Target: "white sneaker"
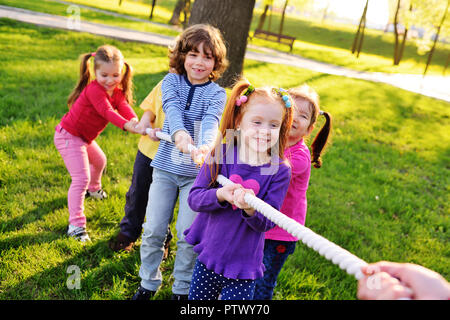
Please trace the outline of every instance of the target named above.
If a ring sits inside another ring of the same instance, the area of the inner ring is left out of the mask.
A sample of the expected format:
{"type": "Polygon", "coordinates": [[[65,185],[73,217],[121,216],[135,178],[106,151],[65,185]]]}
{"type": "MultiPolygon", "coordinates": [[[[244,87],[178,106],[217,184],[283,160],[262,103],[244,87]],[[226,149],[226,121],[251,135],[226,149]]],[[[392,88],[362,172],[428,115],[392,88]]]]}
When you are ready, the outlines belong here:
{"type": "Polygon", "coordinates": [[[73,225],[69,225],[67,233],[67,235],[81,241],[82,242],[86,242],[91,240],[87,232],[85,227],[78,227],[73,225]]]}
{"type": "Polygon", "coordinates": [[[101,189],[98,190],[93,192],[92,192],[88,190],[87,189],[85,197],[91,197],[97,199],[102,200],[107,198],[107,195],[105,191],[101,189]]]}

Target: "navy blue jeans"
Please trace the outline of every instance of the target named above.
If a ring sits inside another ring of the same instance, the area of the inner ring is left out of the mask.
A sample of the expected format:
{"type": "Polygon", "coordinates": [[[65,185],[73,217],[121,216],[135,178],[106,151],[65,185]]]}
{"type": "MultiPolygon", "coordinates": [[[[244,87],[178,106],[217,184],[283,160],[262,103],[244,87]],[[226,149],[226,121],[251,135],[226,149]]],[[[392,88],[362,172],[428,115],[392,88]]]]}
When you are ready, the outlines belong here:
{"type": "Polygon", "coordinates": [[[135,160],[133,169],[132,182],[129,190],[126,195],[125,214],[120,224],[121,233],[122,233],[134,241],[136,241],[140,236],[142,232],[142,227],[145,217],[149,191],[152,180],[153,167],[151,167],[151,161],[153,161],[138,150],[135,160]]]}
{"type": "Polygon", "coordinates": [[[288,256],[294,252],[296,244],[294,241],[283,241],[266,239],[265,241],[263,262],[266,269],[263,277],[257,280],[253,300],[271,300],[276,283],[277,278],[288,256]]]}

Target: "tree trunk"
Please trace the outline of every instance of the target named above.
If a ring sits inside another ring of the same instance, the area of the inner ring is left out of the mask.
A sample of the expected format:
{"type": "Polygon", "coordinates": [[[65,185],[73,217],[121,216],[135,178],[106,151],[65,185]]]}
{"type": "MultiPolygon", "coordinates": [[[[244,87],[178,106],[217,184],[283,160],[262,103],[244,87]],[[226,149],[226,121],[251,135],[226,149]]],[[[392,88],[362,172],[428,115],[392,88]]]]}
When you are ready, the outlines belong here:
{"type": "Polygon", "coordinates": [[[182,24],[184,30],[188,24],[191,7],[191,1],[189,0],[185,0],[185,5],[182,11],[183,13],[183,19],[182,24]]]}
{"type": "Polygon", "coordinates": [[[402,0],[398,0],[397,5],[396,12],[394,18],[394,38],[395,42],[394,51],[393,63],[394,65],[398,65],[397,59],[398,60],[399,42],[398,35],[399,37],[398,30],[398,15],[400,7],[400,1],[402,0]]]}
{"type": "Polygon", "coordinates": [[[450,0],[448,0],[447,3],[446,10],[445,8],[444,14],[441,21],[439,26],[437,28],[435,39],[432,47],[429,53],[425,69],[423,75],[424,76],[425,76],[430,63],[435,50],[436,45],[438,40],[441,29],[445,21],[447,12],[449,7],[450,1],[450,0]]]}
{"type": "Polygon", "coordinates": [[[269,6],[270,5],[265,5],[264,10],[259,20],[259,22],[257,28],[257,29],[261,29],[261,30],[263,29],[266,17],[269,6]]]}
{"type": "Polygon", "coordinates": [[[356,32],[354,40],[352,46],[352,55],[356,50],[357,52],[357,56],[358,58],[362,47],[362,42],[364,37],[364,33],[366,21],[366,17],[368,6],[369,0],[367,0],[366,3],[364,10],[359,23],[357,32],[356,32]]]}
{"type": "Polygon", "coordinates": [[[283,8],[281,20],[280,24],[279,33],[280,35],[283,34],[283,28],[285,17],[285,12],[288,4],[288,0],[286,0],[283,8]]]}
{"type": "Polygon", "coordinates": [[[364,38],[364,34],[366,23],[366,17],[364,14],[363,26],[362,24],[362,29],[360,37],[359,44],[357,50],[357,54],[356,56],[358,59],[361,51],[364,38]]]}
{"type": "Polygon", "coordinates": [[[185,5],[185,0],[178,0],[173,11],[172,16],[169,22],[169,24],[174,25],[179,25],[180,23],[180,15],[185,5]]]}
{"type": "Polygon", "coordinates": [[[153,0],[152,3],[152,5],[149,17],[150,21],[152,19],[153,15],[154,8],[156,4],[156,0],[153,0]]]}
{"type": "Polygon", "coordinates": [[[119,1],[118,5],[121,6],[122,2],[122,0],[119,0],[119,1]]]}
{"type": "Polygon", "coordinates": [[[248,33],[252,19],[253,9],[255,4],[255,0],[241,0],[237,6],[235,0],[196,0],[192,7],[189,25],[201,23],[209,24],[217,28],[221,31],[224,38],[227,50],[227,57],[229,61],[229,67],[218,81],[221,86],[228,87],[232,86],[237,78],[242,74],[244,58],[247,44],[248,33]]]}

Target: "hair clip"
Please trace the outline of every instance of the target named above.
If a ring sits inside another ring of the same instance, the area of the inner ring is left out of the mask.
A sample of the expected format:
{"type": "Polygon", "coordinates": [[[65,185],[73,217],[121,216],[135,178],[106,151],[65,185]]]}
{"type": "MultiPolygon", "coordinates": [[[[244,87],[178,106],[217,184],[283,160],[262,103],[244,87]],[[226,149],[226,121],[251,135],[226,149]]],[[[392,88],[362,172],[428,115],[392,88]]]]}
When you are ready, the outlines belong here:
{"type": "Polygon", "coordinates": [[[279,95],[282,99],[284,101],[286,109],[291,107],[291,103],[289,99],[289,95],[287,91],[285,89],[281,88],[273,88],[273,91],[279,95]]]}
{"type": "Polygon", "coordinates": [[[97,56],[96,55],[96,52],[92,52],[91,55],[93,57],[97,56]]]}
{"type": "Polygon", "coordinates": [[[235,105],[239,107],[240,106],[244,103],[248,101],[248,97],[251,93],[255,91],[255,87],[254,86],[250,84],[248,88],[244,91],[243,95],[242,95],[236,99],[236,101],[235,105]]]}

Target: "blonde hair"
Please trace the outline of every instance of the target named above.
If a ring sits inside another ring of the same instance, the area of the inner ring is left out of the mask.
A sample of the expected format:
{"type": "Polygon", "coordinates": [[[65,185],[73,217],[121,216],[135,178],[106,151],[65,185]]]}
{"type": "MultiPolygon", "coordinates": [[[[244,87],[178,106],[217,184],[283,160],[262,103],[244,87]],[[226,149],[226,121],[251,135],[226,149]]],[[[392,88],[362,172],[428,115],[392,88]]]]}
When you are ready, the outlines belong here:
{"type": "Polygon", "coordinates": [[[128,103],[133,104],[134,103],[132,90],[133,90],[132,76],[133,72],[132,68],[128,63],[124,61],[124,58],[120,50],[113,46],[109,45],[102,45],[93,53],[86,53],[81,55],[80,72],[80,76],[77,84],[69,96],[67,101],[69,108],[72,106],[86,86],[93,80],[90,69],[90,58],[94,56],[94,71],[98,69],[101,63],[123,63],[125,67],[125,72],[123,75],[121,82],[121,88],[128,103]]]}
{"type": "Polygon", "coordinates": [[[323,126],[317,134],[311,145],[312,160],[311,161],[314,165],[315,168],[320,168],[322,164],[321,156],[323,151],[325,147],[329,141],[330,133],[332,126],[332,119],[331,115],[327,112],[320,110],[319,96],[315,90],[307,85],[305,84],[298,87],[292,88],[288,90],[289,95],[293,98],[294,101],[301,100],[308,102],[309,108],[311,112],[311,119],[309,124],[308,129],[316,123],[319,115],[324,115],[325,119],[325,122],[323,126]]]}

